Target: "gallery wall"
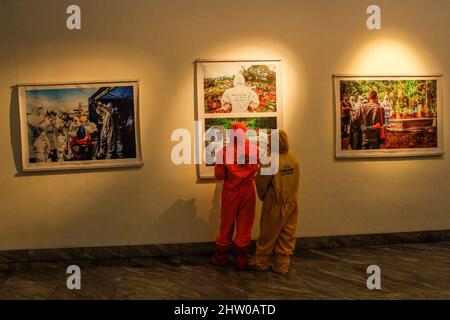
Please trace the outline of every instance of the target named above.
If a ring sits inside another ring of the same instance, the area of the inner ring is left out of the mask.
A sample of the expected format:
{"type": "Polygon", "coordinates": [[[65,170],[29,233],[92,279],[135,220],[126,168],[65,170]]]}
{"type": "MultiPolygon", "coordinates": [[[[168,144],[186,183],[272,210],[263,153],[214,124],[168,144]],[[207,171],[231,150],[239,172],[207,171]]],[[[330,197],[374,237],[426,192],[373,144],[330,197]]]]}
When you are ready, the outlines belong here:
{"type": "MultiPolygon", "coordinates": [[[[82,9],[82,31],[69,31],[65,28],[66,8],[75,1],[55,0],[1,0],[0,5],[0,117],[2,121],[0,128],[0,250],[69,247],[204,242],[213,241],[218,228],[220,184],[197,182],[196,166],[175,166],[170,159],[172,131],[178,128],[194,129],[194,60],[198,58],[213,59],[283,59],[284,126],[291,138],[291,146],[300,159],[302,170],[300,204],[301,220],[297,235],[304,237],[450,229],[450,158],[446,155],[442,157],[371,160],[336,160],[334,156],[334,115],[332,74],[425,75],[450,74],[450,18],[450,2],[446,0],[341,0],[278,0],[76,0],[82,9]],[[17,100],[11,87],[18,83],[137,79],[141,81],[141,124],[144,167],[136,169],[24,175],[20,173],[17,100]],[[369,31],[366,27],[366,7],[374,2],[382,7],[382,31],[369,31]]],[[[445,125],[445,151],[450,151],[449,126],[445,125]]],[[[444,77],[444,101],[449,97],[448,82],[444,77]]],[[[444,123],[448,125],[450,112],[445,112],[444,123]]],[[[259,234],[256,223],[253,235],[259,234]]]]}

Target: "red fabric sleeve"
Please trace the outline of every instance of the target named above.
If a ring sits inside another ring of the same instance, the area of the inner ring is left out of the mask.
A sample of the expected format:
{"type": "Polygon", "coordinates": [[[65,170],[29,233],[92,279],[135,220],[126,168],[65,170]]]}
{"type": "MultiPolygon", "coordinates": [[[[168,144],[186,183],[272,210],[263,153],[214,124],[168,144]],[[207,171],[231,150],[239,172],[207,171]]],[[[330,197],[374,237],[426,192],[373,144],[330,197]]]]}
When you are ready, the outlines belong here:
{"type": "Polygon", "coordinates": [[[225,180],[227,177],[227,172],[226,167],[227,166],[223,165],[216,164],[214,169],[215,173],[215,178],[219,180],[225,180]]]}

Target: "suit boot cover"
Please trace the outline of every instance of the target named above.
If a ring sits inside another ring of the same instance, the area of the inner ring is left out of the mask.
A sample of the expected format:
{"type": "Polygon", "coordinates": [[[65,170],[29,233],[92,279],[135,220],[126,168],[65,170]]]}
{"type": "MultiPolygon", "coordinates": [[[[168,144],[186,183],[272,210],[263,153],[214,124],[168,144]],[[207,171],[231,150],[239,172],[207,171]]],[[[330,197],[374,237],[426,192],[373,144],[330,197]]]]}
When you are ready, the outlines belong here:
{"type": "Polygon", "coordinates": [[[236,247],[235,262],[234,260],[236,269],[243,271],[243,270],[247,270],[249,261],[248,258],[248,254],[250,250],[250,246],[245,246],[247,247],[236,247]]]}
{"type": "Polygon", "coordinates": [[[215,265],[222,266],[226,265],[229,261],[230,256],[231,248],[230,246],[222,246],[216,245],[216,251],[212,258],[212,263],[215,265]]]}
{"type": "Polygon", "coordinates": [[[256,255],[250,259],[249,260],[249,269],[257,271],[265,271],[269,270],[270,266],[270,257],[267,255],[256,255]]]}
{"type": "Polygon", "coordinates": [[[272,270],[277,273],[284,274],[289,273],[291,262],[290,263],[291,257],[290,255],[284,255],[278,254],[277,253],[275,262],[272,266],[272,270]]]}

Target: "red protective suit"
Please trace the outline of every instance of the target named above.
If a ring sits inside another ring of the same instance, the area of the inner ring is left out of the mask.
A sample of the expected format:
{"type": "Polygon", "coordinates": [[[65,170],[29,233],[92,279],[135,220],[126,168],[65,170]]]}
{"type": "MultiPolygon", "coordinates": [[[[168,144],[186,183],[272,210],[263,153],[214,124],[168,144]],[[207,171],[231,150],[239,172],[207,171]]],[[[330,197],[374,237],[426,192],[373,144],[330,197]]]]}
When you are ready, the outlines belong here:
{"type": "Polygon", "coordinates": [[[245,147],[237,145],[239,134],[245,134],[246,129],[244,125],[240,123],[235,123],[232,128],[235,132],[233,137],[235,144],[227,146],[217,153],[215,169],[215,177],[220,180],[224,180],[221,202],[221,219],[220,232],[216,239],[217,251],[213,262],[217,264],[225,264],[228,260],[228,256],[232,242],[235,228],[236,226],[236,235],[234,241],[237,251],[236,264],[239,269],[246,268],[246,254],[251,243],[251,232],[255,215],[256,196],[254,182],[254,178],[258,169],[257,159],[258,159],[258,147],[245,139],[245,147]],[[234,159],[231,163],[227,163],[227,152],[233,151],[234,159]],[[245,156],[245,163],[240,165],[243,161],[242,156],[245,156]],[[249,163],[252,158],[255,163],[253,164],[249,163]],[[223,160],[221,165],[219,159],[223,160]]]}

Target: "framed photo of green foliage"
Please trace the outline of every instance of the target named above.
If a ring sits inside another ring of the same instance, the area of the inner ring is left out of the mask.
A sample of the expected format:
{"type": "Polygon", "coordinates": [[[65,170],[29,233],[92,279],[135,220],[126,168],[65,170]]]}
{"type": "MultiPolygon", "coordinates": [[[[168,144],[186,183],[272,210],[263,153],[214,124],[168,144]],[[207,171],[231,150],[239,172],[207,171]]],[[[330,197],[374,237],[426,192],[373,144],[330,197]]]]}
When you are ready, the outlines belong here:
{"type": "Polygon", "coordinates": [[[397,157],[434,156],[443,155],[443,115],[442,76],[349,76],[335,75],[334,80],[336,125],[335,130],[336,158],[397,157]]]}
{"type": "MultiPolygon", "coordinates": [[[[224,134],[220,143],[226,143],[227,139],[225,132],[233,123],[238,121],[243,123],[254,132],[263,129],[275,129],[282,128],[282,117],[281,60],[196,60],[196,117],[202,128],[198,130],[197,147],[201,164],[198,165],[198,178],[214,178],[214,164],[207,163],[205,148],[212,142],[207,142],[205,138],[209,130],[223,131],[224,134]]],[[[258,137],[248,137],[253,140],[258,137]]]]}

